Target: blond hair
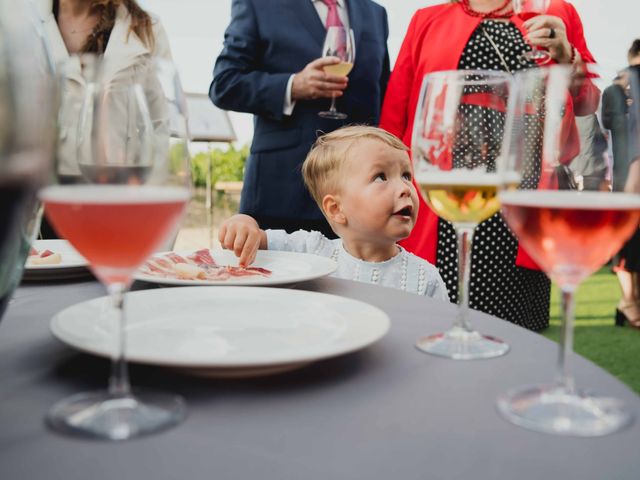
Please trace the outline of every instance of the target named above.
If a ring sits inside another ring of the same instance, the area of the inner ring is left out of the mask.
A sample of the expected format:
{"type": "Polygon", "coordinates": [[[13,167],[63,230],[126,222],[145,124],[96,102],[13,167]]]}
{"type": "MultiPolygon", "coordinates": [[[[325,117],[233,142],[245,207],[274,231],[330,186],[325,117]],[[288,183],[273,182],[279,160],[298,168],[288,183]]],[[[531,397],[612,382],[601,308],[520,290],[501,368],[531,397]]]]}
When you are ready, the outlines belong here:
{"type": "Polygon", "coordinates": [[[305,185],[318,205],[322,208],[322,200],[325,195],[337,191],[339,186],[342,170],[348,158],[350,148],[359,141],[366,139],[377,140],[393,148],[404,151],[408,151],[407,147],[395,136],[382,129],[369,126],[356,125],[341,128],[319,137],[313,145],[302,166],[302,173],[305,185]]]}

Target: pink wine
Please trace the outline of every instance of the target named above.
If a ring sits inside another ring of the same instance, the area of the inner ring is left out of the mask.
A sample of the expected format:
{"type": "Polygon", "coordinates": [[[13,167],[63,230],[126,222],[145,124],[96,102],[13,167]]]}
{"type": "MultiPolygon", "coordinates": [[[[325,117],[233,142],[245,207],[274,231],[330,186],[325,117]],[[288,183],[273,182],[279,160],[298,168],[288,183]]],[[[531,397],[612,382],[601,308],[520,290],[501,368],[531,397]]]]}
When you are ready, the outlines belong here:
{"type": "Polygon", "coordinates": [[[590,274],[600,267],[619,250],[625,240],[629,238],[638,227],[640,219],[640,195],[634,194],[599,192],[585,192],[513,191],[500,194],[500,199],[505,219],[525,249],[531,256],[550,277],[561,285],[576,285],[590,274]]]}
{"type": "Polygon", "coordinates": [[[536,16],[540,15],[540,13],[531,11],[527,11],[525,12],[521,12],[516,15],[524,22],[536,16]]]}
{"type": "Polygon", "coordinates": [[[70,185],[50,187],[42,191],[40,196],[45,205],[45,213],[58,233],[69,241],[90,263],[97,276],[104,282],[128,282],[132,274],[174,230],[180,220],[189,196],[188,189],[175,187],[100,185],[81,186],[70,185]]]}

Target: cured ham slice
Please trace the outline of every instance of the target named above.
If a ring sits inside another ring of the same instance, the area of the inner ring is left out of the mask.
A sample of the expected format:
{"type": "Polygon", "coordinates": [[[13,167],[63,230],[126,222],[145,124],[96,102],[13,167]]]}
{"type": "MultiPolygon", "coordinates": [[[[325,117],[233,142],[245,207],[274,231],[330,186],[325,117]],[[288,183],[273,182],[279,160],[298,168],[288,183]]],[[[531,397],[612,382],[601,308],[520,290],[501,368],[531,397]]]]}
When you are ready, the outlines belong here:
{"type": "Polygon", "coordinates": [[[268,277],[273,273],[267,269],[259,267],[242,267],[223,265],[218,265],[208,249],[201,249],[185,257],[173,252],[153,257],[147,260],[141,269],[143,274],[155,277],[188,280],[219,281],[223,281],[233,278],[257,276],[268,277]]]}
{"type": "Polygon", "coordinates": [[[51,265],[60,264],[62,261],[62,257],[60,253],[57,253],[47,249],[39,253],[38,250],[31,246],[29,253],[27,261],[28,265],[36,266],[41,265],[51,265]]]}
{"type": "Polygon", "coordinates": [[[197,264],[202,265],[207,265],[216,266],[216,262],[214,260],[211,256],[209,249],[202,249],[193,253],[192,255],[188,256],[188,259],[193,261],[197,264]]]}

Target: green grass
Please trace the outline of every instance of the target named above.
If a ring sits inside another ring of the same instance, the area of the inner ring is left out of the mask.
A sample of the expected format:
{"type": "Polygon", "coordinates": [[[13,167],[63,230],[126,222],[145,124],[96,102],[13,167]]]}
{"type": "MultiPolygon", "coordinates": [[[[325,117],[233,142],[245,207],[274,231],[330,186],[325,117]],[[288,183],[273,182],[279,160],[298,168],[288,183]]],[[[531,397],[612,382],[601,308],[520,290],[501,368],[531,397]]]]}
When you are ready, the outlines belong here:
{"type": "MultiPolygon", "coordinates": [[[[622,328],[614,326],[615,307],[620,297],[620,291],[616,277],[608,268],[604,268],[584,282],[577,292],[576,301],[576,316],[574,346],[576,352],[589,359],[614,375],[640,395],[640,331],[626,326],[622,328]]],[[[560,337],[560,294],[558,288],[554,285],[552,290],[550,327],[542,333],[551,340],[558,341],[560,337]]]]}

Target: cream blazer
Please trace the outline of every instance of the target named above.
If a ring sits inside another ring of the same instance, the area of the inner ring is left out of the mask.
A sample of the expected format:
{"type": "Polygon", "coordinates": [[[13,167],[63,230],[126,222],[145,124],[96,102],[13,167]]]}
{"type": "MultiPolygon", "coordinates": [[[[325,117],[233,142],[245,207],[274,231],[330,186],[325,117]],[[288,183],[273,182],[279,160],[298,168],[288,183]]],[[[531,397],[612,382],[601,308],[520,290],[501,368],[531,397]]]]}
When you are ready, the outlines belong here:
{"type": "MultiPolygon", "coordinates": [[[[50,51],[51,58],[59,74],[62,87],[59,120],[59,133],[57,154],[58,172],[63,175],[79,175],[80,171],[77,165],[77,125],[87,83],[81,74],[80,63],[76,57],[70,56],[63,39],[52,11],[50,0],[37,0],[36,5],[50,51]]],[[[144,57],[159,57],[171,60],[171,53],[167,35],[157,16],[152,16],[155,43],[153,50],[149,49],[134,32],[130,32],[131,18],[127,9],[122,4],[117,10],[115,23],[104,54],[103,63],[102,78],[115,80],[144,57]]]]}

